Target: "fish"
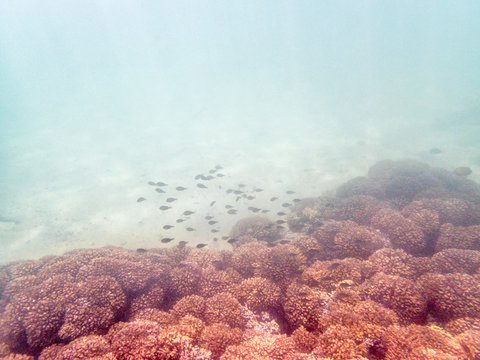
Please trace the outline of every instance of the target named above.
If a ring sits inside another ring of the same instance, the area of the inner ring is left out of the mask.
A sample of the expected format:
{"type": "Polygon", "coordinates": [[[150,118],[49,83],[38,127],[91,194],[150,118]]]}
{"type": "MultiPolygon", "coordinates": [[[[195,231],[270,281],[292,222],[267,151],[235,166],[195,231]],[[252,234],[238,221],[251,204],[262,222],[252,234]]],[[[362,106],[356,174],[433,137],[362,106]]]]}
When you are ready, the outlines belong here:
{"type": "Polygon", "coordinates": [[[201,249],[202,248],[206,246],[207,246],[207,244],[201,243],[199,244],[197,244],[196,247],[197,248],[201,249]]]}
{"type": "Polygon", "coordinates": [[[163,211],[166,210],[170,209],[172,207],[163,205],[158,208],[163,211]]]}
{"type": "Polygon", "coordinates": [[[176,223],[181,223],[187,219],[182,219],[180,218],[176,220],[176,223]]]}
{"type": "Polygon", "coordinates": [[[277,220],[276,223],[279,224],[283,224],[287,222],[284,220],[277,220]]]}
{"type": "Polygon", "coordinates": [[[334,270],[340,266],[340,263],[336,262],[335,262],[331,264],[326,268],[329,270],[334,270]]]}
{"type": "Polygon", "coordinates": [[[230,209],[234,207],[231,205],[225,205],[225,208],[230,209]]]}
{"type": "Polygon", "coordinates": [[[285,229],[285,227],[281,225],[277,225],[276,228],[279,229],[285,229]]]}
{"type": "Polygon", "coordinates": [[[243,193],[243,191],[239,190],[235,190],[232,192],[236,195],[244,194],[243,193]]]}
{"type": "Polygon", "coordinates": [[[213,216],[207,215],[209,216],[205,216],[206,221],[207,220],[209,220],[213,219],[213,216]]]}
{"type": "Polygon", "coordinates": [[[242,188],[246,187],[246,185],[242,183],[243,184],[238,184],[239,189],[240,188],[242,188]]]}
{"type": "Polygon", "coordinates": [[[293,199],[292,201],[296,203],[301,201],[301,199],[297,198],[293,199]]]}
{"type": "Polygon", "coordinates": [[[209,170],[209,172],[210,174],[214,174],[217,170],[218,169],[213,169],[209,170]]]}
{"type": "Polygon", "coordinates": [[[220,231],[217,229],[212,229],[211,232],[213,233],[217,233],[220,231]]]}
{"type": "Polygon", "coordinates": [[[204,189],[208,187],[201,183],[198,183],[197,186],[199,188],[201,188],[204,189]]]}
{"type": "Polygon", "coordinates": [[[155,191],[159,193],[165,193],[165,191],[159,188],[156,188],[155,191]]]}
{"type": "Polygon", "coordinates": [[[180,241],[178,244],[178,247],[181,248],[185,247],[188,242],[186,241],[182,241],[184,240],[180,241]]]}
{"type": "Polygon", "coordinates": [[[165,225],[164,224],[163,229],[166,230],[173,228],[175,226],[169,225],[165,225]]]}
{"type": "Polygon", "coordinates": [[[208,180],[206,181],[214,179],[215,177],[211,175],[208,176],[203,179],[206,180],[208,180]]]}
{"type": "Polygon", "coordinates": [[[277,212],[278,217],[279,216],[283,216],[287,214],[284,212],[277,212]]]}
{"type": "Polygon", "coordinates": [[[278,199],[278,197],[273,197],[269,200],[272,201],[274,201],[278,199]]]}
{"type": "Polygon", "coordinates": [[[221,173],[217,173],[217,175],[216,176],[220,178],[225,176],[225,175],[221,173]]]}
{"type": "Polygon", "coordinates": [[[146,249],[142,248],[137,248],[136,251],[138,253],[145,253],[148,251],[146,249]]]}
{"type": "Polygon", "coordinates": [[[437,148],[433,148],[428,151],[432,154],[436,154],[434,155],[439,154],[441,153],[441,150],[437,148]]]}
{"type": "Polygon", "coordinates": [[[157,184],[155,182],[151,181],[150,182],[149,180],[148,185],[154,186],[157,184]]]}
{"type": "Polygon", "coordinates": [[[287,193],[285,194],[294,194],[295,192],[296,191],[289,190],[285,192],[287,193]]]}
{"type": "Polygon", "coordinates": [[[156,185],[158,186],[162,186],[160,187],[164,186],[167,186],[167,184],[163,182],[157,182],[156,185]]]}
{"type": "Polygon", "coordinates": [[[212,220],[208,221],[209,226],[210,225],[213,225],[219,222],[217,221],[212,220]]]}
{"type": "Polygon", "coordinates": [[[454,171],[454,174],[460,176],[467,176],[471,174],[472,172],[472,171],[469,167],[463,166],[459,166],[461,167],[457,167],[454,171]]]}
{"type": "Polygon", "coordinates": [[[269,212],[271,210],[265,209],[260,212],[264,214],[269,212]]]}
{"type": "Polygon", "coordinates": [[[183,214],[183,215],[187,216],[191,215],[195,213],[194,211],[186,210],[188,211],[184,211],[183,214]]]}
{"type": "Polygon", "coordinates": [[[202,179],[203,181],[204,179],[203,180],[204,176],[205,175],[200,174],[197,175],[193,178],[196,180],[202,179]]]}
{"type": "Polygon", "coordinates": [[[224,168],[220,165],[216,165],[215,168],[216,170],[220,170],[224,168]]]}
{"type": "Polygon", "coordinates": [[[229,214],[237,214],[237,210],[235,209],[231,209],[226,212],[229,214]]]}
{"type": "Polygon", "coordinates": [[[248,196],[247,197],[248,200],[252,200],[255,199],[255,196],[250,195],[248,196]]]}
{"type": "Polygon", "coordinates": [[[142,202],[146,200],[144,197],[139,197],[137,200],[137,202],[142,202]]]}
{"type": "Polygon", "coordinates": [[[231,244],[239,240],[235,238],[232,238],[227,241],[227,242],[231,244]]]}
{"type": "Polygon", "coordinates": [[[188,188],[186,188],[182,186],[177,186],[176,189],[178,191],[183,191],[187,189],[188,188]]]}
{"type": "Polygon", "coordinates": [[[174,241],[174,238],[170,238],[167,237],[163,238],[161,240],[162,243],[168,243],[172,241],[173,239],[174,241]]]}
{"type": "Polygon", "coordinates": [[[285,244],[289,244],[291,242],[288,240],[282,240],[278,242],[283,245],[285,244]]]}
{"type": "Polygon", "coordinates": [[[284,203],[283,202],[282,207],[289,207],[292,205],[289,203],[284,203]]]}
{"type": "Polygon", "coordinates": [[[191,227],[187,227],[186,230],[189,231],[194,231],[197,230],[191,227]]]}
{"type": "Polygon", "coordinates": [[[168,199],[167,197],[166,202],[170,203],[175,201],[178,199],[171,197],[169,198],[168,199]]]}
{"type": "Polygon", "coordinates": [[[261,192],[264,190],[260,188],[256,188],[255,187],[254,192],[261,192]]]}
{"type": "Polygon", "coordinates": [[[213,241],[218,241],[218,239],[219,238],[215,237],[214,236],[213,241]]]}
{"type": "Polygon", "coordinates": [[[222,240],[226,240],[229,239],[229,236],[222,236],[222,240]]]}
{"type": "Polygon", "coordinates": [[[235,201],[238,202],[238,200],[242,197],[238,196],[237,196],[235,201]]]}
{"type": "Polygon", "coordinates": [[[259,212],[261,209],[254,207],[248,207],[248,211],[249,210],[255,213],[259,212]]]}
{"type": "Polygon", "coordinates": [[[226,192],[228,194],[232,193],[233,191],[233,189],[227,189],[226,192]]]}
{"type": "Polygon", "coordinates": [[[217,201],[212,201],[210,204],[210,206],[213,206],[216,202],[217,201]]]}

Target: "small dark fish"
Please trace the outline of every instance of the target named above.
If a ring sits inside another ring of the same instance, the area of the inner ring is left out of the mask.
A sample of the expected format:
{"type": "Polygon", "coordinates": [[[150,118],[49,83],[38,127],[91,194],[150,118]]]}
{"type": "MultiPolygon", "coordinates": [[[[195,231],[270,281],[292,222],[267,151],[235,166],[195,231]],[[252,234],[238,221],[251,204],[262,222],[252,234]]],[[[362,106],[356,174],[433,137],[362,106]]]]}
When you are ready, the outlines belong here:
{"type": "Polygon", "coordinates": [[[261,192],[264,190],[260,188],[256,188],[255,187],[254,192],[261,192]]]}
{"type": "Polygon", "coordinates": [[[259,212],[261,209],[254,207],[248,207],[248,211],[249,210],[255,213],[259,212]]]}
{"type": "Polygon", "coordinates": [[[276,223],[279,224],[283,224],[287,222],[284,220],[277,220],[276,223]]]}
{"type": "Polygon", "coordinates": [[[432,154],[436,154],[434,155],[439,154],[441,153],[441,150],[437,148],[433,148],[428,151],[432,154]]]}
{"type": "Polygon", "coordinates": [[[142,248],[137,248],[136,251],[138,253],[145,253],[148,251],[146,249],[142,248]]]}
{"type": "Polygon", "coordinates": [[[170,203],[175,201],[178,199],[171,197],[169,198],[168,199],[167,197],[166,202],[170,203]]]}
{"type": "Polygon", "coordinates": [[[240,188],[243,188],[247,186],[244,184],[238,184],[239,189],[240,188]]]}
{"type": "Polygon", "coordinates": [[[231,244],[239,240],[235,238],[232,238],[227,241],[227,242],[231,244]]]}
{"type": "Polygon", "coordinates": [[[287,193],[285,194],[294,194],[295,192],[296,191],[289,190],[285,192],[287,193]]]}
{"type": "Polygon", "coordinates": [[[340,263],[336,262],[335,262],[331,264],[326,268],[329,270],[334,270],[340,266],[340,263]]]}
{"type": "Polygon", "coordinates": [[[217,233],[220,231],[217,229],[212,229],[211,232],[213,233],[217,233]]]}
{"type": "Polygon", "coordinates": [[[144,197],[139,197],[137,200],[137,202],[142,202],[146,200],[144,197]]]}
{"type": "Polygon", "coordinates": [[[181,223],[187,219],[182,219],[180,218],[176,220],[176,223],[181,223]]]}
{"type": "Polygon", "coordinates": [[[283,202],[282,207],[289,207],[292,205],[289,203],[284,203],[283,202]]]}
{"type": "Polygon", "coordinates": [[[260,212],[264,214],[269,212],[270,210],[265,209],[260,212]]]}
{"type": "Polygon", "coordinates": [[[162,182],[157,182],[156,185],[159,186],[167,186],[167,184],[162,182]]]}
{"type": "Polygon", "coordinates": [[[176,189],[178,191],[183,191],[187,189],[187,188],[181,186],[177,186],[176,189]]]}
{"type": "Polygon", "coordinates": [[[198,188],[202,188],[203,189],[207,188],[204,184],[200,183],[198,183],[197,186],[198,188]]]}
{"type": "Polygon", "coordinates": [[[219,172],[216,176],[220,178],[226,176],[224,174],[220,173],[219,172]]]}
{"type": "Polygon", "coordinates": [[[279,229],[285,229],[285,227],[281,225],[277,225],[276,228],[279,229]]]}
{"type": "Polygon", "coordinates": [[[183,215],[187,216],[191,215],[195,213],[194,211],[186,210],[188,211],[184,211],[183,214],[183,215]]]}
{"type": "Polygon", "coordinates": [[[209,226],[210,225],[213,225],[219,222],[217,221],[212,220],[208,221],[209,226]]]}
{"type": "Polygon", "coordinates": [[[301,201],[301,199],[297,198],[296,198],[292,200],[293,202],[297,203],[301,201]]]}
{"type": "Polygon", "coordinates": [[[255,199],[255,196],[250,195],[248,196],[247,197],[248,200],[252,200],[255,199]]]}
{"type": "Polygon", "coordinates": [[[165,225],[164,224],[163,229],[166,230],[173,228],[175,226],[169,225],[165,225]]]}
{"type": "Polygon", "coordinates": [[[277,212],[278,217],[279,216],[283,216],[287,214],[284,212],[277,212]]]}
{"type": "Polygon", "coordinates": [[[154,186],[157,184],[155,182],[151,181],[150,182],[149,180],[148,185],[154,186]]]}
{"type": "Polygon", "coordinates": [[[181,241],[178,243],[178,247],[182,248],[185,247],[188,242],[186,241],[181,241]]]}
{"type": "Polygon", "coordinates": [[[233,189],[230,189],[226,190],[226,193],[229,194],[233,192],[233,189]]]}
{"type": "Polygon", "coordinates": [[[275,247],[276,246],[275,242],[267,242],[267,247],[275,247]]]}
{"type": "Polygon", "coordinates": [[[237,196],[235,201],[238,202],[239,198],[240,199],[242,198],[239,196],[237,196]]]}
{"type": "Polygon", "coordinates": [[[209,216],[205,216],[206,221],[207,220],[209,220],[213,219],[213,216],[207,215],[209,216]]]}
{"type": "Polygon", "coordinates": [[[203,181],[204,175],[200,174],[199,174],[197,175],[196,175],[194,179],[197,180],[202,179],[203,181]]]}
{"type": "Polygon", "coordinates": [[[227,236],[222,236],[222,240],[226,240],[230,237],[227,236]]]}
{"type": "Polygon", "coordinates": [[[200,249],[206,246],[207,246],[207,244],[201,243],[197,245],[196,244],[196,248],[199,248],[200,249]]]}
{"type": "Polygon", "coordinates": [[[211,175],[208,176],[203,179],[206,180],[208,180],[206,181],[214,179],[215,177],[211,175]]]}
{"type": "Polygon", "coordinates": [[[236,195],[244,194],[243,193],[243,191],[239,190],[235,190],[232,192],[236,195]]]}
{"type": "Polygon", "coordinates": [[[172,241],[173,239],[174,241],[174,238],[170,238],[164,237],[166,238],[162,238],[161,241],[163,243],[168,243],[172,241]]]}
{"type": "Polygon", "coordinates": [[[218,239],[219,238],[215,237],[214,236],[213,241],[218,241],[218,239]]]}
{"type": "Polygon", "coordinates": [[[278,199],[278,197],[273,197],[269,200],[272,201],[274,201],[278,199]]]}
{"type": "Polygon", "coordinates": [[[216,170],[220,170],[224,168],[220,165],[216,165],[215,168],[216,170]]]}
{"type": "Polygon", "coordinates": [[[231,209],[226,212],[229,214],[237,214],[237,210],[235,209],[231,209]]]}
{"type": "Polygon", "coordinates": [[[187,227],[186,230],[192,232],[190,231],[195,231],[195,229],[191,227],[187,227]]]}
{"type": "Polygon", "coordinates": [[[159,188],[156,188],[155,191],[159,193],[165,193],[165,191],[159,188]]]}
{"type": "Polygon", "coordinates": [[[225,205],[225,208],[230,209],[234,207],[231,205],[225,205]]]}
{"type": "Polygon", "coordinates": [[[213,206],[216,202],[217,201],[212,201],[210,204],[210,206],[213,206]]]}
{"type": "Polygon", "coordinates": [[[216,169],[213,169],[209,170],[210,175],[211,174],[214,174],[217,170],[216,169]]]}
{"type": "MultiPolygon", "coordinates": [[[[278,242],[283,245],[285,244],[289,244],[291,242],[288,240],[282,240],[278,242]]],[[[295,252],[294,255],[296,255],[295,252]]]]}
{"type": "Polygon", "coordinates": [[[168,206],[163,205],[162,207],[161,205],[159,209],[163,211],[166,210],[170,209],[172,207],[168,206]]]}

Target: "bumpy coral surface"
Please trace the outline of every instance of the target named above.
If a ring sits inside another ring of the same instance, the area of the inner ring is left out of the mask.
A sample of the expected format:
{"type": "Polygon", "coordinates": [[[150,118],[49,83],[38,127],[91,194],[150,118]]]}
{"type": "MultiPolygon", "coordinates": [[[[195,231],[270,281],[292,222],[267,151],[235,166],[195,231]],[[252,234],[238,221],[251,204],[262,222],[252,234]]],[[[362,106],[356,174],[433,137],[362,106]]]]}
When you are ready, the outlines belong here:
{"type": "Polygon", "coordinates": [[[296,203],[288,217],[288,235],[266,218],[255,217],[239,222],[232,232],[235,239],[233,252],[176,247],[138,252],[114,247],[75,250],[62,255],[12,263],[0,267],[0,360],[15,359],[64,360],[77,359],[104,360],[285,359],[289,360],[354,359],[382,360],[399,359],[479,359],[480,353],[480,187],[464,177],[411,160],[399,161],[386,160],[374,165],[366,176],[353,179],[339,187],[335,196],[304,199],[296,203]]]}

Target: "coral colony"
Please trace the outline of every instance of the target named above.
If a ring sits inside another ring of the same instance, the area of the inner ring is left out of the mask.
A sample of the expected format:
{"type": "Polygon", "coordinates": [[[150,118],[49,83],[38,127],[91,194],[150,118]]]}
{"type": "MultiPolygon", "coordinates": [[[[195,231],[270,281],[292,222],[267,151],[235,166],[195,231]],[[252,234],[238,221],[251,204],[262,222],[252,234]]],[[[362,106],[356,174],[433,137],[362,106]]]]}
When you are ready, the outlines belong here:
{"type": "Polygon", "coordinates": [[[39,260],[11,263],[0,268],[0,359],[89,359],[93,360],[220,359],[368,359],[372,360],[425,359],[478,359],[480,355],[480,186],[463,176],[414,161],[381,161],[373,166],[366,177],[355,178],[339,187],[335,196],[303,199],[292,206],[287,221],[290,234],[278,234],[268,221],[256,217],[242,220],[233,230],[232,252],[174,245],[168,248],[135,251],[114,247],[75,250],[60,256],[48,256],[39,260]]]}

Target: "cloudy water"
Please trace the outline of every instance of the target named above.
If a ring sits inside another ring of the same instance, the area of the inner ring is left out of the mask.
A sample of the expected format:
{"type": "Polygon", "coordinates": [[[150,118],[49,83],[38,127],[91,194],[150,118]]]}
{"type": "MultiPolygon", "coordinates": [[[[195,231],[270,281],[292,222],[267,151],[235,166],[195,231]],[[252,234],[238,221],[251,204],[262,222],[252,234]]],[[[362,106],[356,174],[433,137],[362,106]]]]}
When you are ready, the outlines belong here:
{"type": "Polygon", "coordinates": [[[262,215],[281,222],[298,199],[332,193],[338,185],[367,171],[377,160],[411,158],[452,171],[460,165],[472,169],[471,179],[480,181],[480,22],[480,3],[474,1],[410,2],[358,1],[249,1],[235,2],[213,1],[9,1],[0,1],[0,262],[59,254],[74,248],[116,245],[134,249],[176,245],[182,240],[220,250],[231,248],[226,240],[234,223],[245,216],[262,215]]]}

